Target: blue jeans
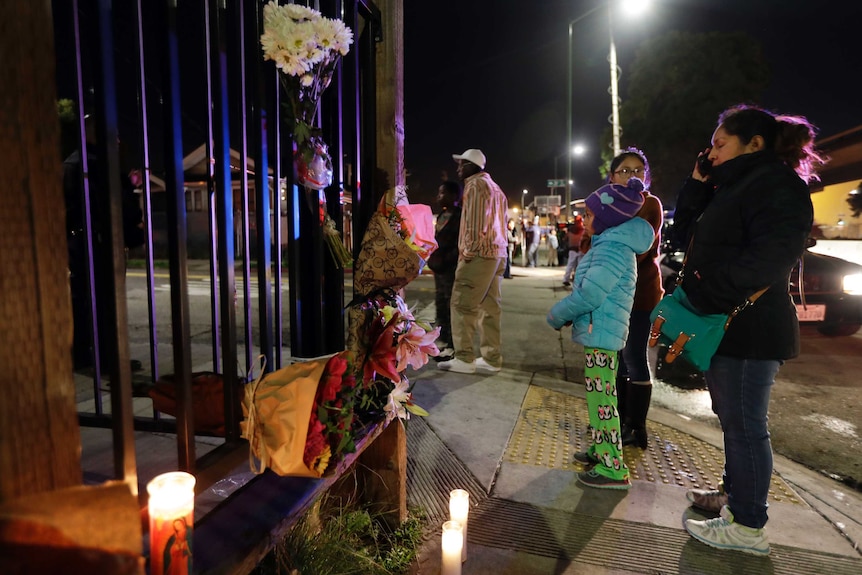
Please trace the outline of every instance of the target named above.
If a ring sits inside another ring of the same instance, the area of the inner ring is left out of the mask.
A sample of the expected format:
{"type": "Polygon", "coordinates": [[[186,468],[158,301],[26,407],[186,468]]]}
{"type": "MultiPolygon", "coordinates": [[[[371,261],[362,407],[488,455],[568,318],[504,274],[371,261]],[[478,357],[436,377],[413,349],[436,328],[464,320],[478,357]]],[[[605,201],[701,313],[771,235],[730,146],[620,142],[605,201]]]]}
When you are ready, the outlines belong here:
{"type": "Polygon", "coordinates": [[[760,360],[742,359],[716,355],[712,358],[711,368],[704,373],[712,401],[714,412],[718,415],[724,435],[725,465],[723,478],[725,489],[729,497],[728,504],[736,522],[752,528],[761,528],[767,523],[767,499],[773,467],[773,457],[767,423],[767,415],[771,388],[782,361],[775,360],[760,360]]]}
{"type": "Polygon", "coordinates": [[[630,315],[629,332],[625,346],[620,355],[619,370],[619,376],[627,376],[631,382],[651,382],[648,360],[647,345],[651,327],[650,316],[651,311],[633,310],[630,315]]]}

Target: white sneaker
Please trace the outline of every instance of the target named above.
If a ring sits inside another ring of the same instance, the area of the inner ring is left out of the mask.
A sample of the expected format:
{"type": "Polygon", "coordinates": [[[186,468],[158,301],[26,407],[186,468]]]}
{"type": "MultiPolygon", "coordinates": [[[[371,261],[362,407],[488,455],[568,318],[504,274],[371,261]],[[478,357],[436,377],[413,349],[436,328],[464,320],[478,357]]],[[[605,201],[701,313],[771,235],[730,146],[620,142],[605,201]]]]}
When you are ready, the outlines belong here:
{"type": "Polygon", "coordinates": [[[476,368],[485,371],[495,373],[501,371],[501,367],[496,367],[489,364],[485,359],[480,357],[476,361],[476,368]]]}
{"type": "Polygon", "coordinates": [[[734,517],[728,506],[723,506],[719,517],[702,521],[690,519],[685,521],[685,528],[692,537],[714,548],[732,550],[763,556],[770,554],[770,548],[767,536],[763,528],[751,528],[734,522],[734,517]]]}
{"type": "Polygon", "coordinates": [[[448,361],[444,361],[437,364],[438,369],[460,373],[469,374],[475,373],[476,369],[476,362],[466,362],[457,358],[455,358],[448,361]]]}
{"type": "Polygon", "coordinates": [[[433,356],[433,359],[438,362],[448,361],[454,358],[454,353],[455,353],[454,349],[450,348],[440,348],[437,356],[433,356]]]}

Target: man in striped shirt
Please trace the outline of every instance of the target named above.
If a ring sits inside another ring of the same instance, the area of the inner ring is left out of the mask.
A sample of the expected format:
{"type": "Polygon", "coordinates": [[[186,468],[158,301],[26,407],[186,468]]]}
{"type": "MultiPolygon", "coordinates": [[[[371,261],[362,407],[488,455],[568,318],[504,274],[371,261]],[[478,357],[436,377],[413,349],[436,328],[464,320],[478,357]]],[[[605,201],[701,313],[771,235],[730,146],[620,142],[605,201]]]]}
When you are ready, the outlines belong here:
{"type": "Polygon", "coordinates": [[[506,233],[507,197],[484,169],[487,160],[479,149],[468,149],[462,154],[452,155],[458,163],[457,173],[464,183],[459,242],[459,257],[451,299],[451,329],[455,352],[453,360],[437,363],[440,369],[462,373],[474,373],[478,370],[491,373],[500,371],[502,366],[501,343],[502,279],[506,264],[508,243],[506,233]],[[479,332],[479,356],[474,347],[474,335],[479,332]]]}

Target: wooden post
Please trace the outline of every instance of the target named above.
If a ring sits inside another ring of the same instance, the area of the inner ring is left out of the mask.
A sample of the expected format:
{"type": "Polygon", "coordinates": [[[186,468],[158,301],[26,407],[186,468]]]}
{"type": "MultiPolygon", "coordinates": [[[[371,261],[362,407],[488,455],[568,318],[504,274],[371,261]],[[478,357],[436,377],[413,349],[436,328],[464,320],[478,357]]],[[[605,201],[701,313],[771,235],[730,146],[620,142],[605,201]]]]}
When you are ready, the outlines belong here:
{"type": "Polygon", "coordinates": [[[405,128],[404,124],[403,37],[403,0],[379,0],[377,4],[381,12],[382,20],[383,42],[377,44],[376,65],[377,89],[377,156],[378,168],[389,174],[389,181],[391,186],[406,185],[406,174],[404,162],[404,142],[405,128]]]}
{"type": "Polygon", "coordinates": [[[56,108],[55,67],[51,3],[47,1],[11,0],[0,3],[0,76],[4,85],[0,93],[0,157],[4,163],[0,185],[0,335],[0,465],[0,503],[27,494],[81,484],[80,443],[72,369],[72,323],[58,116],[56,108]]]}
{"type": "Polygon", "coordinates": [[[396,418],[390,421],[382,433],[360,455],[356,468],[363,501],[375,505],[389,525],[396,526],[407,519],[407,498],[406,483],[407,455],[406,432],[403,423],[396,418]]]}

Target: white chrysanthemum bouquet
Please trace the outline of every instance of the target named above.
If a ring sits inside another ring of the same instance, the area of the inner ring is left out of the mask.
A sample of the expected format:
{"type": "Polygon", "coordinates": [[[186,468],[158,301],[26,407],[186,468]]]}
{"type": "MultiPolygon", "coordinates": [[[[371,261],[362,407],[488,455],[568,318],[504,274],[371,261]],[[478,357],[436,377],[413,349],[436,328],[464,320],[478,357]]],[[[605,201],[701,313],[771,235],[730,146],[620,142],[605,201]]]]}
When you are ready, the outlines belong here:
{"type": "MultiPolygon", "coordinates": [[[[289,111],[288,121],[297,146],[295,161],[299,184],[313,190],[321,190],[332,184],[332,164],[327,145],[323,140],[319,129],[314,126],[322,92],[328,87],[340,57],[346,55],[353,40],[353,33],[341,20],[325,18],[316,10],[296,4],[280,5],[274,0],[264,6],[264,32],[260,39],[265,60],[273,60],[280,71],[279,77],[285,89],[289,111]]],[[[334,258],[339,265],[347,265],[351,258],[344,248],[337,231],[333,236],[334,225],[325,214],[327,210],[321,209],[321,221],[334,258]]]]}

